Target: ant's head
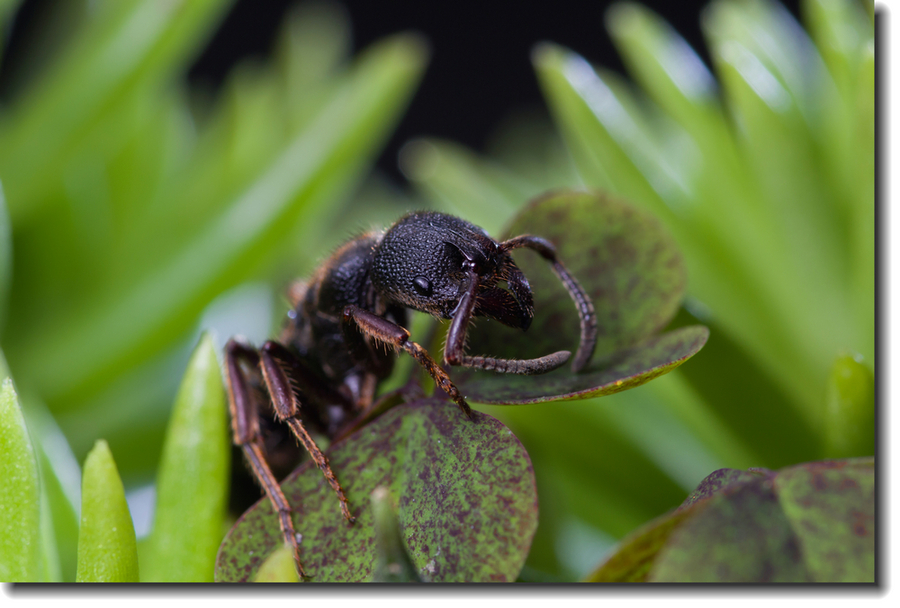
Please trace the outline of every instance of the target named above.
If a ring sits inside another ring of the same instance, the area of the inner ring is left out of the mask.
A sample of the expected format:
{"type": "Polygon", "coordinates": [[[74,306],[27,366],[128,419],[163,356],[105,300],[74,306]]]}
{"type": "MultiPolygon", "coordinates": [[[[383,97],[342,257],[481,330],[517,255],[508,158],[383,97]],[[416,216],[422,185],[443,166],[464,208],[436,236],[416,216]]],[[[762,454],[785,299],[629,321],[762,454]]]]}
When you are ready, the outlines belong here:
{"type": "Polygon", "coordinates": [[[507,252],[482,229],[456,217],[434,212],[419,212],[406,215],[389,228],[375,249],[372,267],[372,281],[379,293],[391,301],[413,309],[444,318],[453,318],[462,297],[469,287],[470,270],[474,272],[478,284],[474,314],[490,317],[510,327],[527,329],[533,317],[533,297],[528,281],[507,252]]]}

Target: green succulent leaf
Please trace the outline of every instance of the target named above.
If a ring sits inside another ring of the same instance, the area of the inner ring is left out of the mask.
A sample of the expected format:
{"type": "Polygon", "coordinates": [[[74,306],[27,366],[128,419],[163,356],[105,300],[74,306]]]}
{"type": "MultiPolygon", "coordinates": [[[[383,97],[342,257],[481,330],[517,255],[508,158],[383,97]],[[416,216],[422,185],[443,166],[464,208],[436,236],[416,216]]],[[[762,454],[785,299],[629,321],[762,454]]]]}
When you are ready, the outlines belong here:
{"type": "Polygon", "coordinates": [[[213,342],[209,335],[204,335],[194,352],[175,402],[163,450],[156,486],[157,503],[154,522],[142,571],[143,581],[166,582],[212,582],[216,553],[221,540],[227,502],[231,452],[226,403],[220,369],[213,342]]]}
{"type": "Polygon", "coordinates": [[[297,572],[291,547],[285,544],[273,551],[259,567],[252,582],[265,583],[289,583],[300,582],[297,572]]]}
{"type": "MultiPolygon", "coordinates": [[[[311,581],[366,581],[374,578],[379,550],[371,492],[385,486],[396,499],[399,532],[417,574],[435,581],[514,581],[526,558],[537,523],[537,500],[531,460],[516,437],[494,418],[478,413],[469,421],[456,407],[442,400],[424,399],[397,406],[328,451],[329,461],[347,496],[356,521],[352,525],[342,518],[337,498],[317,468],[308,461],[284,480],[281,487],[294,510],[295,531],[301,536],[300,557],[311,581]]],[[[239,519],[220,548],[216,570],[216,581],[252,581],[264,560],[282,544],[282,535],[270,502],[264,498],[239,519]]]]}
{"type": "Polygon", "coordinates": [[[748,471],[720,470],[708,476],[678,509],[651,522],[625,539],[613,555],[588,578],[594,582],[631,581],[680,582],[874,582],[875,570],[874,458],[806,463],[777,471],[754,469],[748,471]]]}
{"type": "Polygon", "coordinates": [[[125,497],[124,489],[112,455],[106,442],[99,439],[85,461],[83,474],[81,519],[79,533],[76,582],[139,582],[139,577],[135,533],[130,512],[125,497]]]}
{"type": "Polygon", "coordinates": [[[75,582],[77,563],[77,547],[79,528],[78,506],[81,502],[80,492],[81,468],[66,439],[53,417],[41,402],[31,397],[25,410],[26,423],[33,438],[41,483],[42,535],[41,541],[44,554],[44,562],[48,565],[46,580],[53,582],[75,582]]]}
{"type": "MultiPolygon", "coordinates": [[[[554,242],[559,257],[593,301],[598,323],[598,339],[593,362],[579,374],[574,374],[566,367],[544,375],[523,377],[466,370],[454,376],[469,399],[486,403],[521,403],[600,396],[637,386],[673,369],[700,350],[709,335],[704,326],[685,327],[659,336],[657,332],[670,322],[679,307],[685,289],[686,275],[682,259],[672,238],[655,218],[611,196],[593,192],[558,192],[539,198],[520,211],[505,235],[534,234],[554,242]]],[[[573,302],[547,263],[533,252],[516,253],[516,261],[529,280],[534,295],[535,317],[526,333],[481,321],[470,331],[468,353],[502,357],[529,358],[577,348],[581,331],[573,302]]]]}
{"type": "Polygon", "coordinates": [[[844,355],[836,359],[830,372],[826,388],[825,440],[828,457],[847,457],[868,455],[874,453],[875,441],[875,417],[874,378],[872,372],[859,361],[860,357],[844,355]]]}
{"type": "Polygon", "coordinates": [[[11,379],[6,378],[0,389],[0,582],[36,582],[40,580],[40,534],[41,492],[37,462],[14,387],[11,379]]]}

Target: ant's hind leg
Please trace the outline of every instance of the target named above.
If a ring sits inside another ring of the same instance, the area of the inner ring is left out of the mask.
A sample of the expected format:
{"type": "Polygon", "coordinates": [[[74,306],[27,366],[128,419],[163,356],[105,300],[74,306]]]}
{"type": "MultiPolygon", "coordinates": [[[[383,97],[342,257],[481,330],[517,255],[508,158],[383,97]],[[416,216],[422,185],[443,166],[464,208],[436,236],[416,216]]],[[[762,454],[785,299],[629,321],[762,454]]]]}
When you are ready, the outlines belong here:
{"type": "Polygon", "coordinates": [[[284,366],[296,364],[296,362],[286,349],[276,342],[267,341],[259,351],[260,367],[266,387],[272,400],[277,418],[287,424],[295,436],[303,445],[325,477],[339,499],[343,516],[351,523],[356,520],[351,514],[346,496],[331,468],[327,458],[309,434],[299,417],[300,404],[284,366]]]}
{"type": "Polygon", "coordinates": [[[299,557],[299,545],[291,517],[291,508],[266,460],[260,431],[258,405],[254,399],[246,376],[240,365],[241,360],[255,368],[259,362],[259,354],[253,349],[230,339],[226,347],[227,385],[234,444],[240,447],[251,467],[254,476],[265,492],[278,516],[280,526],[284,540],[291,547],[297,572],[301,579],[307,578],[299,557]]]}
{"type": "Polygon", "coordinates": [[[434,360],[423,347],[409,339],[410,334],[406,329],[390,321],[352,305],[344,308],[343,319],[344,324],[354,323],[365,335],[392,347],[404,350],[419,362],[431,376],[435,382],[459,407],[468,418],[473,418],[473,412],[464,398],[447,374],[434,360]]]}

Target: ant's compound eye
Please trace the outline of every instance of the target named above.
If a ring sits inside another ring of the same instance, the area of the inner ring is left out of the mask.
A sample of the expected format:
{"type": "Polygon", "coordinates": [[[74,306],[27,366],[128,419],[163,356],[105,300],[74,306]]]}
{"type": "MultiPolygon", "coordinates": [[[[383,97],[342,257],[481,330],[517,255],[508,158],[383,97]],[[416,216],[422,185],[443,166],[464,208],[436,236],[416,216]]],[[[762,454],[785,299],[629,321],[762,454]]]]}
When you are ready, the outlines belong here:
{"type": "Polygon", "coordinates": [[[418,276],[413,279],[413,283],[416,289],[420,295],[427,296],[431,296],[433,292],[433,288],[432,284],[430,280],[423,276],[418,276]]]}

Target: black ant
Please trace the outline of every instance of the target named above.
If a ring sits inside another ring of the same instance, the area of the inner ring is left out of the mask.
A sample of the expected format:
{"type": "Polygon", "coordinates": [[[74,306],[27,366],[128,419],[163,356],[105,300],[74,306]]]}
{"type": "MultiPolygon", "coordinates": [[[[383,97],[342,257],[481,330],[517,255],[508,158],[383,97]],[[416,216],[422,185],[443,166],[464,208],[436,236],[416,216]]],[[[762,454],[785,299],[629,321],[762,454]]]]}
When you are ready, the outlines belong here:
{"type": "Polygon", "coordinates": [[[333,439],[347,419],[370,411],[379,382],[390,375],[396,358],[383,345],[410,353],[427,371],[438,385],[470,419],[473,412],[445,371],[422,346],[408,339],[407,308],[451,320],[444,350],[444,364],[517,374],[541,374],[562,366],[572,354],[564,350],[534,359],[500,359],[463,354],[467,328],[473,316],[486,316],[512,328],[528,329],[533,316],[533,297],[528,281],[510,256],[510,250],[528,247],[547,259],[575,303],[581,322],[581,341],[571,367],[576,373],[589,362],[596,340],[597,326],[592,301],[557,257],[554,245],[538,236],[523,235],[498,243],[479,227],[458,218],[435,212],[418,212],[403,216],[385,232],[367,232],[341,246],[319,267],[308,281],[295,284],[289,292],[292,308],[278,341],[267,341],[258,350],[232,339],[226,347],[228,390],[234,442],[245,454],[253,473],[277,511],[284,539],[292,548],[299,575],[305,578],[289,505],[267,460],[266,436],[274,421],[284,422],[314,460],[339,498],[343,517],[353,522],[347,499],[326,458],[307,431],[307,424],[333,439]]]}

